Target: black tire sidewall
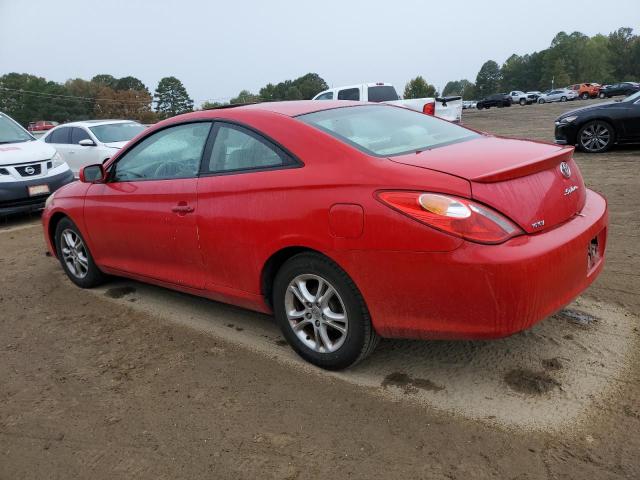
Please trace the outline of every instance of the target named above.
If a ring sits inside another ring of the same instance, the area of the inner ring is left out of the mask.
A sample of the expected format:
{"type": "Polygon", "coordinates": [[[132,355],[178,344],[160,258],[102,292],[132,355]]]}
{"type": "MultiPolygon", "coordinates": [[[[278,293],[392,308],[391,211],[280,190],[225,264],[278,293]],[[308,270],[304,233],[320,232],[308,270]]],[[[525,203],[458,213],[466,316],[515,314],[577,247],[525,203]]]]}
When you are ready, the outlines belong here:
{"type": "Polygon", "coordinates": [[[273,306],[276,320],[285,338],[296,353],[309,362],[325,369],[332,370],[337,370],[345,368],[356,362],[361,356],[366,338],[366,328],[371,328],[368,312],[360,293],[344,271],[334,263],[322,256],[310,253],[297,255],[288,260],[280,269],[274,281],[273,294],[273,306]],[[286,291],[291,280],[300,274],[314,274],[320,276],[330,282],[339,294],[344,304],[349,321],[346,339],[344,343],[336,352],[326,353],[315,352],[301,342],[291,328],[285,310],[284,300],[286,291]]]}
{"type": "Polygon", "coordinates": [[[104,274],[99,270],[94,261],[86,241],[81,233],[74,223],[68,218],[64,218],[58,222],[55,232],[55,240],[56,252],[61,265],[67,276],[73,283],[82,288],[91,288],[104,282],[104,274]],[[83,278],[77,278],[71,273],[63,259],[61,247],[61,238],[62,232],[67,229],[73,230],[82,240],[87,253],[88,267],[87,275],[83,278]]]}

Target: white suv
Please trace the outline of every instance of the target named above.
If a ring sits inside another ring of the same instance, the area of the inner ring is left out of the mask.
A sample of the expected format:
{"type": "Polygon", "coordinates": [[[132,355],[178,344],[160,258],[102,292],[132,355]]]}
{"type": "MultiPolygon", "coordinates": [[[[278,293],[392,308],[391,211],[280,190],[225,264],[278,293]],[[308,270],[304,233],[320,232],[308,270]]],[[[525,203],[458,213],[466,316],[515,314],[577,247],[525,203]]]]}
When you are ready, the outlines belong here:
{"type": "Polygon", "coordinates": [[[109,158],[135,136],[145,130],[144,126],[137,122],[126,120],[89,120],[67,123],[56,127],[48,131],[40,140],[54,147],[67,163],[77,178],[81,167],[92,164],[100,163],[109,158]]]}
{"type": "Polygon", "coordinates": [[[22,212],[35,211],[43,208],[46,200],[51,193],[74,179],[72,173],[67,165],[51,146],[39,142],[26,130],[11,118],[0,111],[0,215],[5,215],[22,212]]]}

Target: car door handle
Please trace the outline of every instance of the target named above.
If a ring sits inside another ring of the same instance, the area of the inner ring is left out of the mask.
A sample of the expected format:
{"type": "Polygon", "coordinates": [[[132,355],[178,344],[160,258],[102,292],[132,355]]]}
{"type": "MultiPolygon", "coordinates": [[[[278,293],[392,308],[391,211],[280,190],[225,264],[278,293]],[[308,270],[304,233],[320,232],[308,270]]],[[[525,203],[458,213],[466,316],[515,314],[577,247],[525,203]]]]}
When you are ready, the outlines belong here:
{"type": "Polygon", "coordinates": [[[194,207],[190,206],[185,203],[181,203],[171,208],[172,212],[183,215],[185,214],[194,212],[194,207]]]}

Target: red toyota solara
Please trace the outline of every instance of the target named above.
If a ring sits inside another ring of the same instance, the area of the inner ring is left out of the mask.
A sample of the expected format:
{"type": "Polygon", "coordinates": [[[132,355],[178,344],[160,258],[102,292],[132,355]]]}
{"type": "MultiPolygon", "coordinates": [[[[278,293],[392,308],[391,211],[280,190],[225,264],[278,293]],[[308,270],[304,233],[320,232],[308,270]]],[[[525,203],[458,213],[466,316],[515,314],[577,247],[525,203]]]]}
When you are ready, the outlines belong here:
{"type": "Polygon", "coordinates": [[[48,247],[73,282],[83,288],[99,285],[107,274],[128,277],[266,313],[273,312],[289,344],[306,360],[327,369],[343,369],[368,356],[380,336],[431,339],[486,339],[506,336],[527,328],[568,304],[595,279],[603,267],[608,218],[605,198],[585,187],[571,147],[491,136],[400,107],[352,102],[303,101],[262,104],[195,112],[171,118],[146,130],[102,165],[89,165],[80,172],[80,180],[58,190],[48,201],[42,220],[48,247]]]}

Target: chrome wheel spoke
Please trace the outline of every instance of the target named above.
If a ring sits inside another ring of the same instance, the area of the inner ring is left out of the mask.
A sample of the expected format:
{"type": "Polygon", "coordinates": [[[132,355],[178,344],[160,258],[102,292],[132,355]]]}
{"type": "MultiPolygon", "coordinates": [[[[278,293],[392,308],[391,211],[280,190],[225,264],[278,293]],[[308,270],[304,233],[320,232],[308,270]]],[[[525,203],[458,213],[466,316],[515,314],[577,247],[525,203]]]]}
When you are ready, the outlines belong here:
{"type": "Polygon", "coordinates": [[[326,325],[322,322],[318,328],[317,328],[319,336],[323,344],[323,348],[328,351],[333,351],[334,347],[333,343],[329,337],[329,336],[326,329],[326,325]]]}
{"type": "Polygon", "coordinates": [[[326,325],[338,331],[343,334],[346,334],[346,327],[337,323],[337,322],[329,320],[325,322],[325,326],[326,325]]]}

